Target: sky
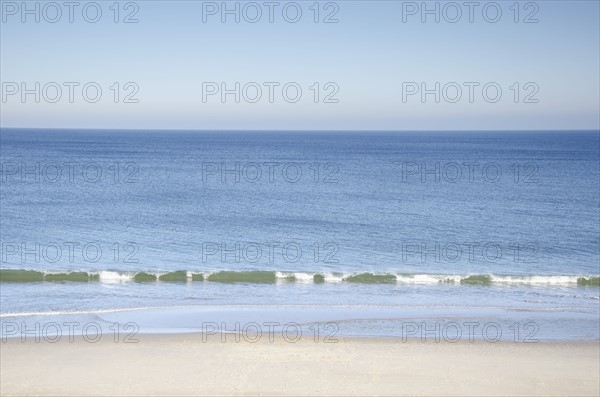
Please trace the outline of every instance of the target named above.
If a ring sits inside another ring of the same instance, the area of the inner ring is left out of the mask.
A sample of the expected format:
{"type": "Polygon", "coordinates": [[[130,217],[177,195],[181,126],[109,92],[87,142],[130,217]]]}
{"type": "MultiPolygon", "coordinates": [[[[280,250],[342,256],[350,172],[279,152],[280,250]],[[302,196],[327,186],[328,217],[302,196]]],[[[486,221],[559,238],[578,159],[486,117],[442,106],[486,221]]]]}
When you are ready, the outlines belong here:
{"type": "Polygon", "coordinates": [[[598,1],[417,1],[237,1],[77,1],[70,3],[63,1],[1,1],[0,50],[1,99],[0,127],[233,130],[562,130],[600,129],[600,10],[598,1]]]}

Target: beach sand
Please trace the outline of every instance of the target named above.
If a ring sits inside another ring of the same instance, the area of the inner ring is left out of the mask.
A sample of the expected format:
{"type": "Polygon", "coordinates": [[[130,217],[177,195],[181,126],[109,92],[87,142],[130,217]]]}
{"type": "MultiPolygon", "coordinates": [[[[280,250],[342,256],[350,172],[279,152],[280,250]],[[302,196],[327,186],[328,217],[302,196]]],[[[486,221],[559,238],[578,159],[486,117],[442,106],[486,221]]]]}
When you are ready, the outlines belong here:
{"type": "Polygon", "coordinates": [[[598,396],[600,392],[600,351],[598,342],[558,343],[465,342],[455,343],[413,340],[361,339],[340,339],[338,343],[316,343],[308,338],[292,344],[280,338],[271,343],[265,337],[257,343],[235,342],[231,336],[225,344],[215,335],[204,342],[200,334],[174,335],[141,335],[138,343],[116,343],[107,337],[96,343],[89,343],[80,339],[70,342],[65,338],[57,343],[27,341],[22,344],[18,338],[1,343],[0,372],[0,391],[2,396],[17,395],[102,395],[135,396],[148,395],[292,395],[296,396],[329,395],[462,395],[543,395],[598,396]]]}

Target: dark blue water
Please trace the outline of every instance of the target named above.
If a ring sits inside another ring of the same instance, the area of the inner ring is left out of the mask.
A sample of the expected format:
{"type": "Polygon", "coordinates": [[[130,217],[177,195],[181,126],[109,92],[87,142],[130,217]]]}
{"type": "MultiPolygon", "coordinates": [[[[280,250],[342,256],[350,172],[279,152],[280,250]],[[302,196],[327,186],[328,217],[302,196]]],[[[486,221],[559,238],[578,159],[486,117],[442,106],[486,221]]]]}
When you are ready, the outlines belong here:
{"type": "MultiPolygon", "coordinates": [[[[86,131],[1,130],[1,229],[2,255],[1,312],[5,321],[16,314],[112,311],[129,308],[185,306],[195,310],[218,305],[303,305],[313,309],[298,314],[302,319],[328,306],[328,320],[355,318],[352,307],[388,308],[384,321],[416,313],[453,318],[466,313],[509,321],[517,313],[530,312],[549,338],[598,339],[599,292],[597,284],[600,262],[600,144],[598,132],[373,133],[314,133],[86,131]],[[573,321],[579,321],[581,332],[568,331],[573,321]],[[143,272],[150,280],[134,279],[143,272]],[[27,274],[7,270],[34,270],[27,274]]],[[[361,325],[350,326],[348,334],[395,335],[394,325],[361,325]]]]}

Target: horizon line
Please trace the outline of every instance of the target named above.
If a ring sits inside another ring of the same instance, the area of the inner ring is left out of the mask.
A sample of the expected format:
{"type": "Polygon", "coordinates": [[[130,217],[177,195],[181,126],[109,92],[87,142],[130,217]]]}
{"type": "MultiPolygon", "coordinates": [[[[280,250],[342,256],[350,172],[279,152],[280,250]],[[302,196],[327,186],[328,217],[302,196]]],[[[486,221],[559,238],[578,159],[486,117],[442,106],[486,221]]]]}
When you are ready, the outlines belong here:
{"type": "Polygon", "coordinates": [[[157,128],[100,128],[86,127],[82,128],[76,127],[4,127],[0,126],[0,131],[5,130],[35,130],[58,131],[112,131],[135,132],[163,132],[167,131],[178,132],[196,132],[200,133],[207,132],[266,132],[270,133],[281,132],[308,132],[315,133],[366,132],[371,132],[375,133],[380,132],[396,133],[411,132],[468,132],[547,132],[600,132],[600,128],[592,129],[450,129],[446,130],[440,129],[426,129],[422,130],[408,129],[375,129],[371,130],[367,129],[268,129],[187,129],[177,128],[173,129],[157,128]]]}

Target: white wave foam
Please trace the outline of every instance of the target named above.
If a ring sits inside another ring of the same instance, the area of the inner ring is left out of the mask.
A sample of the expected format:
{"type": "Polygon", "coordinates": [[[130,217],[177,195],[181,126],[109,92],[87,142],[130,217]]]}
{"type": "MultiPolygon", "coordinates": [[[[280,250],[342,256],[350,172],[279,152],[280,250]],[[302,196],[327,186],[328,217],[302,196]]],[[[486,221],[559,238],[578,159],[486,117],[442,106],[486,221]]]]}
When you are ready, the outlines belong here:
{"type": "Polygon", "coordinates": [[[324,273],[324,281],[326,282],[339,283],[343,281],[344,277],[344,276],[331,273],[324,273]]]}
{"type": "Polygon", "coordinates": [[[283,272],[277,271],[275,274],[277,280],[286,280],[290,278],[291,277],[293,277],[296,282],[312,283],[314,279],[314,274],[310,273],[302,272],[283,272]]]}
{"type": "Polygon", "coordinates": [[[396,275],[397,281],[398,283],[419,284],[435,284],[449,280],[453,282],[460,282],[461,276],[455,275],[436,275],[418,274],[413,275],[396,275]]]}
{"type": "Polygon", "coordinates": [[[113,271],[100,271],[99,274],[100,281],[109,283],[114,282],[124,282],[133,280],[134,275],[128,274],[120,273],[113,271]]]}
{"type": "Polygon", "coordinates": [[[297,273],[293,273],[294,276],[297,281],[302,282],[313,282],[314,280],[314,274],[298,272],[297,273]]]}
{"type": "Polygon", "coordinates": [[[492,282],[498,283],[519,284],[552,284],[556,285],[573,284],[577,284],[578,276],[498,276],[492,275],[492,282]]]}

